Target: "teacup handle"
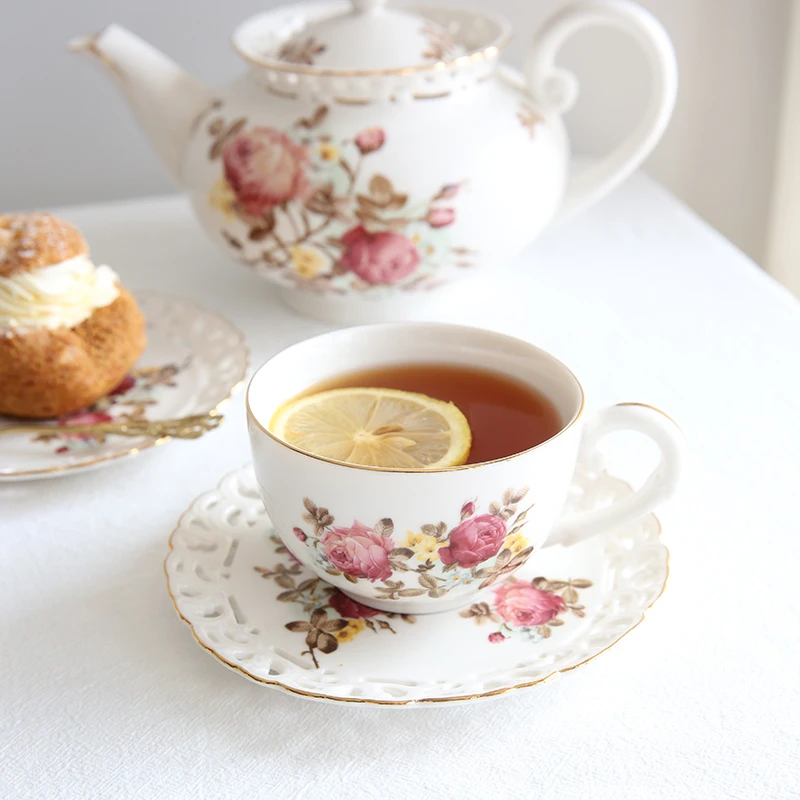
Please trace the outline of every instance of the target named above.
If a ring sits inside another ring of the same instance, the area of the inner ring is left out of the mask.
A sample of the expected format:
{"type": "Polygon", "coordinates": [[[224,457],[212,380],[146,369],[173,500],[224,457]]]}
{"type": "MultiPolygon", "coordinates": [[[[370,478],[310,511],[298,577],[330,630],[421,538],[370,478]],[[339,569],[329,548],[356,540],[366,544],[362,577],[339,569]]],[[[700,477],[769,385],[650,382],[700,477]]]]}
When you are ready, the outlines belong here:
{"type": "Polygon", "coordinates": [[[628,0],[594,0],[569,7],[551,17],[535,37],[526,60],[524,71],[532,99],[544,113],[563,114],[573,106],[578,96],[578,83],[573,74],[555,66],[555,59],[564,42],[572,35],[584,27],[596,25],[615,27],[633,36],[643,48],[651,64],[654,80],[648,110],[635,129],[609,154],[590,166],[578,170],[570,176],[562,205],[556,216],[556,222],[560,222],[595,202],[618,185],[638,167],[659,141],[670,119],[677,94],[677,68],[674,50],[668,34],[655,17],[643,8],[628,0]]]}
{"type": "Polygon", "coordinates": [[[597,446],[600,440],[612,432],[630,430],[644,434],[654,441],[660,451],[659,463],[641,488],[632,494],[605,507],[591,511],[570,513],[560,520],[548,537],[546,545],[559,544],[569,546],[611,528],[632,522],[644,516],[675,493],[679,481],[685,448],[683,436],[677,425],[664,413],[652,407],[636,403],[624,403],[603,409],[586,426],[581,444],[580,463],[586,465],[590,471],[595,471],[600,456],[597,446]]]}

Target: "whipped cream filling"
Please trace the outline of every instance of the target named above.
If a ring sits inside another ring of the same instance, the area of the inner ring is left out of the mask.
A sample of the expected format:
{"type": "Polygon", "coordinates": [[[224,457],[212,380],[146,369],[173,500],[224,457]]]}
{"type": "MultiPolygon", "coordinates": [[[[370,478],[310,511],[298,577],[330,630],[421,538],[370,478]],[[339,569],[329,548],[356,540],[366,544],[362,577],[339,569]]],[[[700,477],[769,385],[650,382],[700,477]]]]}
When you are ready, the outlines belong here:
{"type": "Polygon", "coordinates": [[[21,331],[41,329],[72,328],[87,319],[96,309],[110,305],[119,296],[118,275],[107,265],[95,266],[88,255],[81,255],[50,266],[37,268],[15,274],[9,277],[0,277],[0,329],[21,331]]]}

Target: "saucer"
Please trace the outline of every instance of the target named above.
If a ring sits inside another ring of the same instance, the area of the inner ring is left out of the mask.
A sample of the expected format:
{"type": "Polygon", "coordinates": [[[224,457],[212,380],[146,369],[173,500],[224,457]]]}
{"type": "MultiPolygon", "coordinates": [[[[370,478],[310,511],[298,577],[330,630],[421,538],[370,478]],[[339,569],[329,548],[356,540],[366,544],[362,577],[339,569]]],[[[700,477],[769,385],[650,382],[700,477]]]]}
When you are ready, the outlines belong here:
{"type": "MultiPolygon", "coordinates": [[[[178,614],[189,626],[197,642],[226,666],[259,683],[313,699],[394,706],[476,700],[531,686],[590,661],[638,625],[664,590],[668,572],[668,550],[660,541],[660,523],[654,515],[569,548],[551,547],[534,554],[520,572],[493,587],[462,610],[412,616],[380,612],[356,603],[305,569],[291,556],[273,530],[262,503],[251,466],[225,476],[217,488],[198,497],[184,514],[171,536],[165,566],[168,590],[178,614]]],[[[606,472],[593,473],[578,469],[569,504],[583,511],[631,494],[630,486],[606,472]]]]}
{"type": "MultiPolygon", "coordinates": [[[[54,477],[99,466],[165,442],[171,438],[109,436],[105,438],[92,435],[67,433],[69,425],[129,419],[146,420],[169,419],[204,413],[220,406],[244,380],[248,364],[248,353],[242,333],[224,319],[184,299],[155,292],[137,294],[137,301],[147,321],[147,348],[129,375],[114,391],[85,410],[68,415],[53,423],[52,432],[9,434],[0,437],[0,482],[54,477]]],[[[0,417],[0,427],[19,422],[7,417],[0,417]]]]}

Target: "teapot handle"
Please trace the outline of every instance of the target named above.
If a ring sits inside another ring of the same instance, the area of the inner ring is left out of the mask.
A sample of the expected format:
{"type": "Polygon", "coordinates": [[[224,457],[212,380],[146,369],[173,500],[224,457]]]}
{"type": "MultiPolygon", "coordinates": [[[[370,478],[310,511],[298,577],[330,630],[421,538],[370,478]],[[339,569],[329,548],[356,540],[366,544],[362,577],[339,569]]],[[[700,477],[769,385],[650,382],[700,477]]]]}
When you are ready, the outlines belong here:
{"type": "Polygon", "coordinates": [[[676,98],[678,78],[674,49],[666,31],[652,14],[629,0],[596,0],[570,6],[549,19],[536,36],[527,56],[524,70],[530,94],[536,105],[545,113],[564,114],[578,98],[578,84],[574,74],[555,66],[555,59],[564,42],[573,34],[586,26],[603,25],[618,28],[632,35],[641,45],[648,57],[654,74],[654,84],[648,109],[636,128],[610,153],[590,166],[579,169],[570,175],[562,205],[554,221],[560,222],[589,206],[616,187],[638,167],[659,141],[670,119],[676,98]]]}

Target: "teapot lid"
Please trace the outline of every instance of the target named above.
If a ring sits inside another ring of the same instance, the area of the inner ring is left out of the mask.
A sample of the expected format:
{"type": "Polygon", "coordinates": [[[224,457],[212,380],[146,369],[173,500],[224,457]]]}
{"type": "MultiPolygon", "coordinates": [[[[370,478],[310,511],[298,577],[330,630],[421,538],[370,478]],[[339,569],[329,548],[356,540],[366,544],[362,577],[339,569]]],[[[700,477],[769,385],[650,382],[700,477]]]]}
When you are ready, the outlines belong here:
{"type": "Polygon", "coordinates": [[[385,0],[350,0],[350,9],[316,21],[308,21],[290,37],[277,44],[272,56],[278,61],[288,64],[316,66],[322,68],[350,70],[378,70],[415,67],[421,64],[451,59],[466,53],[466,48],[449,33],[446,28],[413,12],[387,6],[385,0]]]}
{"type": "Polygon", "coordinates": [[[247,20],[234,32],[233,46],[249,61],[272,70],[300,75],[366,76],[408,74],[435,69],[440,71],[455,63],[464,69],[477,61],[492,61],[510,38],[510,27],[505,20],[490,13],[440,7],[417,8],[388,5],[386,0],[312,0],[274,9],[247,20]]]}

